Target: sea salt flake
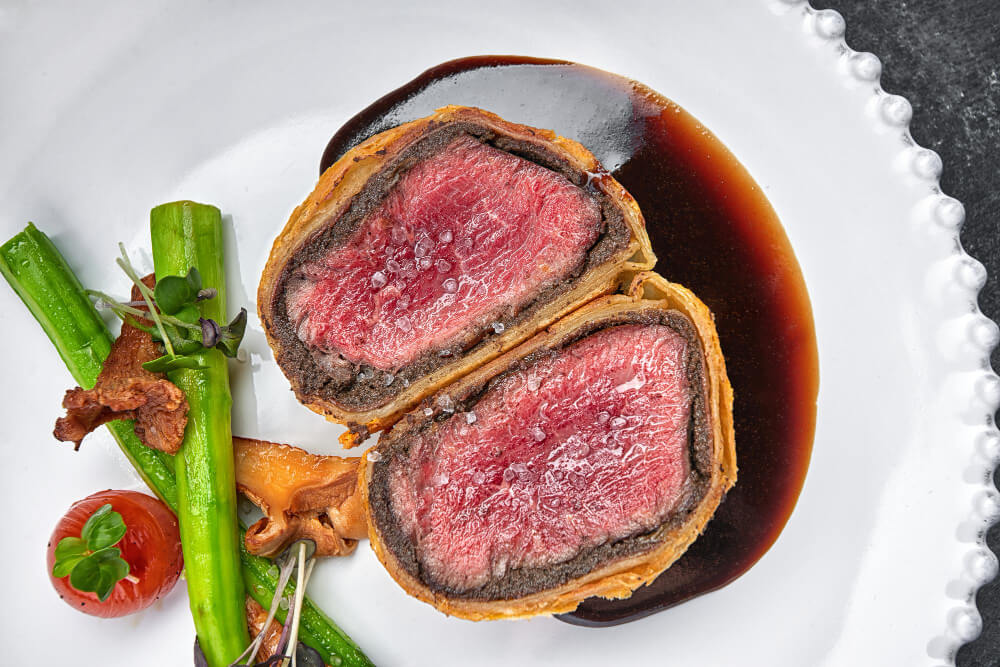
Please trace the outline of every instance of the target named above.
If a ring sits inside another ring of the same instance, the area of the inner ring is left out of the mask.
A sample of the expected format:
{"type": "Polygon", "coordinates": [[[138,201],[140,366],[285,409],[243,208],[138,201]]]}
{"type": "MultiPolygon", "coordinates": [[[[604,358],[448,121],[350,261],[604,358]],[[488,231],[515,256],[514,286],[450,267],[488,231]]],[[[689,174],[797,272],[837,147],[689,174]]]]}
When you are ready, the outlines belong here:
{"type": "Polygon", "coordinates": [[[442,286],[445,292],[450,293],[456,293],[458,289],[458,283],[456,279],[452,278],[448,278],[443,281],[442,286]]]}
{"type": "Polygon", "coordinates": [[[372,449],[367,452],[366,457],[369,462],[375,463],[381,461],[382,457],[381,453],[376,450],[372,449]]]}
{"type": "Polygon", "coordinates": [[[491,325],[494,333],[498,334],[503,333],[505,329],[505,325],[500,322],[493,322],[491,325]]]}
{"type": "Polygon", "coordinates": [[[540,427],[536,426],[531,429],[530,433],[533,439],[537,442],[542,442],[546,438],[546,434],[540,427]]]}
{"type": "Polygon", "coordinates": [[[453,232],[449,230],[445,230],[440,233],[439,237],[439,241],[445,244],[450,243],[453,239],[453,232]]]}
{"type": "Polygon", "coordinates": [[[381,271],[376,271],[372,276],[371,280],[371,284],[374,289],[380,289],[386,285],[388,281],[387,276],[381,271]]]}

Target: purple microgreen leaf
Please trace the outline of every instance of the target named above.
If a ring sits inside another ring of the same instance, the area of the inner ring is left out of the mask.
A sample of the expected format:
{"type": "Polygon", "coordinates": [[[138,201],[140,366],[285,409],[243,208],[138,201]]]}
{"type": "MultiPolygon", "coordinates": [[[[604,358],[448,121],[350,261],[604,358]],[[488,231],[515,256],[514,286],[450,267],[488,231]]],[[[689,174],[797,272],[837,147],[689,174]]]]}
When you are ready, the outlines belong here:
{"type": "Polygon", "coordinates": [[[212,319],[200,318],[199,322],[202,332],[202,345],[206,348],[214,347],[218,343],[222,333],[220,325],[212,319]]]}

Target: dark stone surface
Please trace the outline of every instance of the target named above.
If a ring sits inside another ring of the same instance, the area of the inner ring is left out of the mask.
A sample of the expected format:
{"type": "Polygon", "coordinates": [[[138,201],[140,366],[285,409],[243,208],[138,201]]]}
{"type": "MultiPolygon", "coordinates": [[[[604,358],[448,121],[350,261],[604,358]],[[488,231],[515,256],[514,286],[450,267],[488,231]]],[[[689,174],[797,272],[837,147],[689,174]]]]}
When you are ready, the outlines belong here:
{"type": "MultiPolygon", "coordinates": [[[[875,53],[883,62],[882,85],[887,91],[907,97],[915,109],[910,131],[918,143],[939,152],[944,165],[942,189],[965,204],[967,219],[961,237],[965,250],[985,264],[990,276],[979,298],[981,308],[990,318],[1000,321],[1000,157],[1000,0],[831,0],[813,2],[816,8],[834,8],[846,18],[848,44],[854,49],[875,53]]],[[[957,667],[1000,667],[1000,577],[980,590],[976,600],[985,623],[981,637],[958,650],[957,667]]],[[[1000,554],[1000,523],[988,532],[987,541],[993,551],[1000,554]]],[[[995,349],[992,358],[994,368],[1000,368],[1000,353],[995,349]]],[[[1000,483],[1000,469],[993,478],[1000,483]]]]}

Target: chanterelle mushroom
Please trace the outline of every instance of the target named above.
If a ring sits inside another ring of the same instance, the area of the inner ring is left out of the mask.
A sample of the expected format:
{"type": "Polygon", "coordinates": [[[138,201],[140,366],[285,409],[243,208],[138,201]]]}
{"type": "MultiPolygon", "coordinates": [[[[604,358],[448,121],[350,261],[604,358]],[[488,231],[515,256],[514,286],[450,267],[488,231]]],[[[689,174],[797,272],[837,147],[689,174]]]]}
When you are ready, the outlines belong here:
{"type": "Polygon", "coordinates": [[[246,531],[246,546],[251,553],[270,557],[281,552],[292,542],[304,538],[312,539],[317,545],[316,556],[348,555],[356,548],[358,540],[367,537],[367,517],[357,485],[359,458],[314,455],[293,446],[236,437],[234,441],[237,487],[266,514],[246,531]]]}
{"type": "MultiPolygon", "coordinates": [[[[93,389],[74,388],[67,391],[62,403],[68,414],[57,420],[54,435],[59,441],[73,441],[77,450],[85,436],[103,424],[118,419],[134,419],[134,431],[144,445],[171,454],[176,454],[182,445],[187,420],[188,404],[182,390],[168,380],[164,373],[154,373],[143,368],[142,364],[162,355],[161,349],[148,332],[123,321],[120,334],[112,345],[93,389]]],[[[142,296],[137,287],[132,287],[132,301],[140,301],[142,296]]],[[[150,274],[142,280],[151,289],[156,282],[150,274]]]]}

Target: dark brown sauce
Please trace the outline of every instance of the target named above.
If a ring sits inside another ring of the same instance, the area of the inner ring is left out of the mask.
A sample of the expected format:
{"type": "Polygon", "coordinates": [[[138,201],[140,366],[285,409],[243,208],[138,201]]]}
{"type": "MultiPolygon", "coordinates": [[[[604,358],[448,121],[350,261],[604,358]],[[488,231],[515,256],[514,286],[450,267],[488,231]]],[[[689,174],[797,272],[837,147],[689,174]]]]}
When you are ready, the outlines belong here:
{"type": "Polygon", "coordinates": [[[382,98],[347,122],[332,138],[322,158],[321,171],[363,139],[401,123],[422,117],[447,104],[479,106],[514,122],[550,129],[584,144],[638,201],[646,220],[660,274],[693,290],[714,312],[733,390],[739,478],[700,538],[669,570],[625,600],[590,599],[560,620],[583,625],[610,625],[634,620],[724,586],[746,572],[774,543],[792,512],[803,483],[811,453],[818,382],[818,364],[811,308],[799,267],[776,213],[747,171],[714,135],[678,106],[638,82],[570,62],[506,56],[483,56],[445,62],[382,98]]]}

